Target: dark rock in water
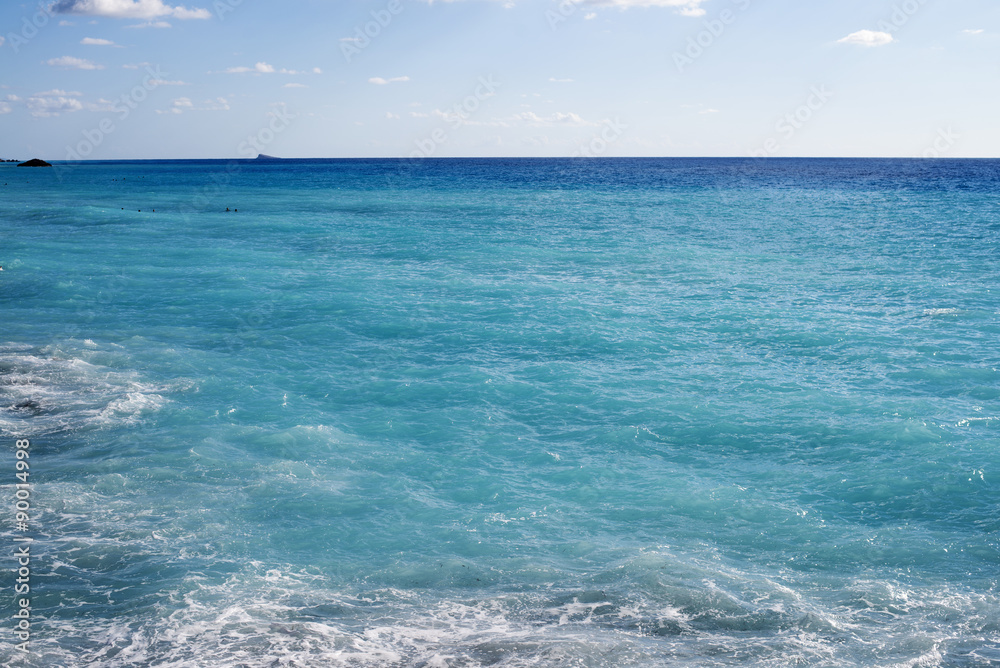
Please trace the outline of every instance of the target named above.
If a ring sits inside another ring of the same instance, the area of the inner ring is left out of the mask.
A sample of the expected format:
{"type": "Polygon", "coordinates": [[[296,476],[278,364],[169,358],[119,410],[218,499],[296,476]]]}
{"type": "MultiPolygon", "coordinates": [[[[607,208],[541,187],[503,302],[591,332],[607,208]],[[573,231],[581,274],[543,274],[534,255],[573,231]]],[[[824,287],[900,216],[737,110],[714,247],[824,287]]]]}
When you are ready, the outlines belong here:
{"type": "Polygon", "coordinates": [[[39,159],[32,159],[28,161],[21,163],[16,166],[20,167],[49,167],[53,166],[49,163],[39,159]]]}
{"type": "Polygon", "coordinates": [[[41,412],[41,406],[36,400],[28,399],[18,403],[13,406],[13,410],[28,411],[37,414],[41,412]]]}
{"type": "Polygon", "coordinates": [[[282,158],[272,156],[264,154],[259,154],[256,159],[258,161],[275,161],[282,160],[282,158]]]}

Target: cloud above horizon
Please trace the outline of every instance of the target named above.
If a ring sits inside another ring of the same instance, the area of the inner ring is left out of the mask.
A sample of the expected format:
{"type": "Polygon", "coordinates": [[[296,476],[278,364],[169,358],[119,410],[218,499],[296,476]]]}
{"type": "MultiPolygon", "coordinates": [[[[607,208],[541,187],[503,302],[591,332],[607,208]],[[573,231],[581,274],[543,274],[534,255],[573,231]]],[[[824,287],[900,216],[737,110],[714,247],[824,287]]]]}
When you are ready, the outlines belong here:
{"type": "Polygon", "coordinates": [[[235,74],[244,73],[275,73],[275,67],[265,62],[257,62],[253,68],[244,66],[234,67],[228,68],[225,73],[235,74]]]}
{"type": "Polygon", "coordinates": [[[211,14],[208,10],[199,8],[191,9],[180,6],[168,6],[161,0],[59,0],[50,8],[54,13],[63,14],[74,14],[115,18],[138,19],[151,19],[169,16],[178,19],[211,19],[211,14]]]}
{"type": "Polygon", "coordinates": [[[46,60],[45,64],[56,67],[61,67],[70,69],[89,70],[99,70],[105,68],[88,60],[67,56],[46,60]]]}
{"type": "Polygon", "coordinates": [[[403,82],[407,82],[411,79],[407,76],[401,76],[387,79],[380,77],[375,77],[368,79],[369,83],[380,85],[385,85],[390,83],[403,82]]]}
{"type": "Polygon", "coordinates": [[[117,46],[114,42],[106,39],[100,38],[91,38],[87,37],[82,39],[80,43],[82,45],[109,46],[117,46]]]}
{"type": "Polygon", "coordinates": [[[707,0],[575,0],[579,5],[593,7],[612,7],[621,9],[658,7],[673,8],[683,16],[697,17],[705,15],[706,11],[700,7],[707,0]]]}
{"type": "Polygon", "coordinates": [[[852,44],[867,47],[875,47],[887,45],[896,41],[891,34],[886,32],[878,32],[865,29],[855,32],[839,40],[838,43],[852,44]]]}
{"type": "MultiPolygon", "coordinates": [[[[8,95],[6,101],[23,104],[34,118],[43,118],[57,116],[62,113],[79,111],[84,108],[82,103],[76,98],[82,95],[79,91],[69,92],[58,89],[35,94],[26,99],[13,95],[8,95]]],[[[7,109],[6,113],[10,111],[10,104],[4,103],[7,109]]]]}

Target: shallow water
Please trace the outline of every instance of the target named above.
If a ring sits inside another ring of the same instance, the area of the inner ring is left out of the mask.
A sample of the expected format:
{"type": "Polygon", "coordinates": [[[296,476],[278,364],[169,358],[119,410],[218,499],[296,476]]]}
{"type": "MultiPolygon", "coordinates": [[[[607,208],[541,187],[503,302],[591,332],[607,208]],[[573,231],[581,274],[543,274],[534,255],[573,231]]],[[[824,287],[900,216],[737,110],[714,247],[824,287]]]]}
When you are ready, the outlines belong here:
{"type": "MultiPolygon", "coordinates": [[[[1000,430],[1000,162],[833,160],[376,160],[350,161],[82,163],[35,171],[0,166],[0,400],[5,495],[13,499],[14,439],[31,438],[33,635],[26,665],[179,666],[987,666],[1000,664],[998,569],[1000,430]]],[[[22,661],[6,631],[0,635],[0,659],[22,661]]],[[[14,546],[12,502],[0,541],[14,546]]]]}

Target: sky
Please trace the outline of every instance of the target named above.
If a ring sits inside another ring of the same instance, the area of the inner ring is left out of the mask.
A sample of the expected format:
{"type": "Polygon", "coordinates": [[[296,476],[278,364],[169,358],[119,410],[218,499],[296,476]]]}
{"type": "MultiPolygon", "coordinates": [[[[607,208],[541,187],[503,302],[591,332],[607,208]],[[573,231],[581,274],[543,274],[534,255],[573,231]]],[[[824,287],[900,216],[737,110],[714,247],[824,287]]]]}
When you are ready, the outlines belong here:
{"type": "Polygon", "coordinates": [[[0,6],[0,159],[96,159],[251,158],[260,153],[288,158],[530,156],[1000,157],[1000,1],[986,0],[189,0],[45,0],[33,3],[5,0],[0,6]]]}

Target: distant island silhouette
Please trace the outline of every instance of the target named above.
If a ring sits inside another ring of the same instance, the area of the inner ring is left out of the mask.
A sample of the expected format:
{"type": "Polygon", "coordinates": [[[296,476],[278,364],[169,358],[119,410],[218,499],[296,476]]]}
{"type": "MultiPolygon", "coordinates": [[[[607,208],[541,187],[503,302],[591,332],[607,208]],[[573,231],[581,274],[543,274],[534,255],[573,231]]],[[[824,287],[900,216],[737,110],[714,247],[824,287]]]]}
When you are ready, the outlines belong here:
{"type": "Polygon", "coordinates": [[[275,161],[282,160],[282,158],[268,155],[264,154],[259,154],[256,158],[257,161],[275,161]]]}
{"type": "Polygon", "coordinates": [[[32,159],[25,162],[21,163],[16,166],[20,167],[49,167],[53,166],[49,163],[39,159],[32,159]]]}

